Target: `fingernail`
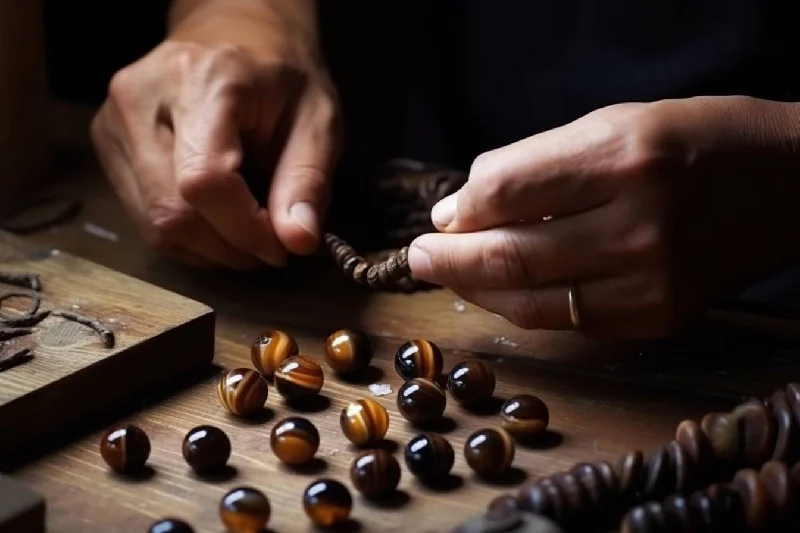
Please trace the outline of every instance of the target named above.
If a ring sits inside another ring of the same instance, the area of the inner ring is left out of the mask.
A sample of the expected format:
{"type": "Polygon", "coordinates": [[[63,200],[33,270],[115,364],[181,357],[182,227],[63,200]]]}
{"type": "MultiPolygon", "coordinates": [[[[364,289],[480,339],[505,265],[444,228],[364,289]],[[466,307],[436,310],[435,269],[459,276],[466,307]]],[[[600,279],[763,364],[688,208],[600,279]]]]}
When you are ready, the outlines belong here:
{"type": "Polygon", "coordinates": [[[432,272],[432,269],[430,257],[427,251],[414,243],[412,243],[409,249],[408,258],[409,267],[414,274],[420,277],[424,277],[428,275],[432,272]]]}
{"type": "Polygon", "coordinates": [[[319,237],[318,218],[315,209],[309,202],[299,202],[292,205],[289,211],[290,218],[307,232],[314,237],[319,237]]]}
{"type": "Polygon", "coordinates": [[[434,224],[439,227],[446,227],[451,223],[455,217],[457,205],[457,193],[454,193],[438,202],[432,209],[431,214],[431,218],[434,224]]]}

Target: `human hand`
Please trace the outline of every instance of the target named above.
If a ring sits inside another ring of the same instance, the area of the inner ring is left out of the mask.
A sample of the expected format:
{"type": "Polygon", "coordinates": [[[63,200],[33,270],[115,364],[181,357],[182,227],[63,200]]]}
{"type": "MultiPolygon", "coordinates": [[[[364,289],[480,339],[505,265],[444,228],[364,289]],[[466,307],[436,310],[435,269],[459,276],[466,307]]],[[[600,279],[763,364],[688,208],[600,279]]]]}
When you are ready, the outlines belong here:
{"type": "Polygon", "coordinates": [[[435,206],[431,216],[440,233],[421,236],[410,246],[409,263],[414,274],[425,281],[452,288],[458,295],[527,329],[574,329],[569,302],[570,287],[574,286],[582,330],[603,336],[648,337],[668,334],[688,312],[697,311],[796,258],[798,210],[793,205],[800,190],[793,177],[799,165],[792,148],[798,139],[796,106],[744,98],[722,97],[617,105],[596,111],[570,124],[481,155],[473,164],[467,185],[435,206]]]}
{"type": "Polygon", "coordinates": [[[328,206],[332,169],[339,150],[339,113],[335,91],[323,69],[311,61],[302,61],[279,50],[259,55],[241,48],[204,43],[166,41],[140,60],[118,72],[111,81],[108,98],[92,122],[92,138],[105,173],[146,242],[158,250],[198,266],[249,269],[266,263],[277,267],[285,263],[288,253],[311,253],[319,242],[321,227],[328,206]],[[250,148],[272,177],[265,208],[254,198],[239,170],[246,148],[250,148]]]}

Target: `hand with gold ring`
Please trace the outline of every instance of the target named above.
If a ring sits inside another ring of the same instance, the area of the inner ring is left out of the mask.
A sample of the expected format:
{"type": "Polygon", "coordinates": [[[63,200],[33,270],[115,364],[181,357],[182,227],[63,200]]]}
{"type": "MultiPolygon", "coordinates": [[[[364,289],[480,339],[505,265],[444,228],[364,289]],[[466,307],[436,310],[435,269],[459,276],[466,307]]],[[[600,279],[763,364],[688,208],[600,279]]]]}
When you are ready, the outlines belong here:
{"type": "Polygon", "coordinates": [[[795,205],[800,193],[800,157],[794,148],[800,140],[800,105],[741,97],[705,97],[692,99],[616,105],[601,109],[566,125],[480,155],[471,168],[467,185],[435,206],[431,216],[440,233],[424,235],[413,241],[408,258],[413,273],[424,280],[448,287],[464,298],[527,329],[575,329],[606,336],[636,337],[665,335],[686,319],[794,261],[800,249],[800,212],[795,205]]]}

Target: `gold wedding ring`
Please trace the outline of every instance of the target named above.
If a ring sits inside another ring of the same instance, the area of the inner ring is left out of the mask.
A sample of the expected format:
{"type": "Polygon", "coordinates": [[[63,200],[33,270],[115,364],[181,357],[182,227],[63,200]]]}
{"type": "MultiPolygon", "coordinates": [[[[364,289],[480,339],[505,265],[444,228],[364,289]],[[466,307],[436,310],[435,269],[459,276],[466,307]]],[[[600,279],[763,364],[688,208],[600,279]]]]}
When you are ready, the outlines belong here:
{"type": "Polygon", "coordinates": [[[577,330],[581,328],[581,318],[579,310],[578,295],[578,288],[577,284],[571,284],[568,294],[570,317],[572,323],[573,329],[577,330]]]}

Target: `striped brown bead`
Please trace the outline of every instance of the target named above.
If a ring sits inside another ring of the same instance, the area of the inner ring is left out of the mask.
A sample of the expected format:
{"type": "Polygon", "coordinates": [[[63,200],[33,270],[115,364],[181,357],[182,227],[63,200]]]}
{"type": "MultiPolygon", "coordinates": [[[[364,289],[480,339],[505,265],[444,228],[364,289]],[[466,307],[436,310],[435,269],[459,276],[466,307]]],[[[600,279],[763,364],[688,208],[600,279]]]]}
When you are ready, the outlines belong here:
{"type": "Polygon", "coordinates": [[[355,457],[352,463],[350,471],[350,478],[353,485],[361,494],[370,499],[377,499],[387,496],[396,490],[401,477],[400,465],[393,455],[387,451],[382,449],[363,451],[355,457]]]}
{"type": "Polygon", "coordinates": [[[280,421],[273,427],[270,437],[270,444],[273,452],[283,463],[295,465],[308,462],[315,456],[320,444],[320,435],[314,424],[304,417],[290,417],[280,421]]]}
{"type": "Polygon", "coordinates": [[[504,403],[500,411],[500,421],[503,428],[518,439],[526,439],[540,434],[546,430],[549,422],[549,410],[544,402],[536,396],[525,394],[521,394],[511,398],[504,403]]]}
{"type": "Polygon", "coordinates": [[[490,399],[493,395],[496,384],[496,380],[493,370],[480,360],[471,360],[458,363],[449,373],[447,381],[447,388],[454,400],[464,407],[472,407],[483,403],[490,399]]]}
{"type": "Polygon", "coordinates": [[[382,440],[388,431],[389,419],[386,409],[379,403],[370,399],[360,399],[348,404],[342,411],[340,418],[340,425],[344,435],[356,446],[366,446],[373,445],[382,440]]]}
{"type": "Polygon", "coordinates": [[[515,456],[515,445],[513,439],[505,430],[488,428],[479,430],[473,433],[466,439],[464,447],[464,457],[469,467],[480,476],[498,476],[510,468],[515,456]]]}
{"type": "Polygon", "coordinates": [[[397,392],[397,406],[401,415],[413,424],[422,425],[432,422],[441,418],[446,406],[446,395],[443,389],[435,382],[429,379],[421,378],[415,378],[404,383],[397,392]]]}
{"type": "Polygon", "coordinates": [[[235,415],[244,417],[254,414],[262,409],[268,397],[268,385],[265,379],[256,371],[244,368],[237,368],[228,372],[221,377],[218,383],[217,391],[220,402],[228,411],[235,415]]]}
{"type": "Polygon", "coordinates": [[[360,331],[349,329],[342,329],[330,334],[326,340],[326,360],[329,366],[338,374],[347,375],[359,372],[368,366],[372,359],[373,355],[372,343],[368,335],[360,331]]]}
{"type": "Polygon", "coordinates": [[[324,374],[319,364],[311,358],[300,355],[285,360],[277,368],[275,374],[275,386],[278,393],[286,399],[291,401],[318,395],[324,383],[324,374]]]}
{"type": "Polygon", "coordinates": [[[142,469],[146,463],[151,451],[151,444],[148,436],[140,427],[130,424],[111,427],[102,437],[100,445],[101,457],[114,472],[121,474],[130,474],[142,469]]]}
{"type": "Polygon", "coordinates": [[[415,339],[404,343],[397,351],[395,357],[395,369],[400,376],[406,381],[414,378],[426,378],[432,380],[437,380],[442,373],[443,363],[443,358],[440,350],[435,344],[429,341],[421,339],[415,339]]]}
{"type": "Polygon", "coordinates": [[[298,355],[299,351],[297,342],[290,334],[277,330],[268,330],[261,333],[251,346],[251,361],[255,369],[259,371],[264,377],[271,380],[273,378],[276,368],[285,360],[291,357],[298,355]]]}

